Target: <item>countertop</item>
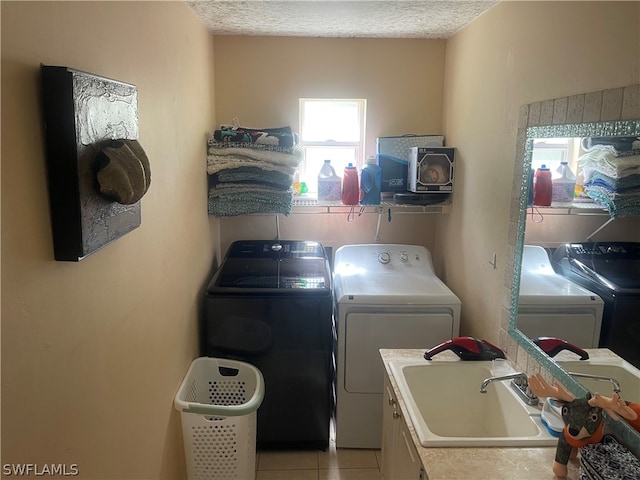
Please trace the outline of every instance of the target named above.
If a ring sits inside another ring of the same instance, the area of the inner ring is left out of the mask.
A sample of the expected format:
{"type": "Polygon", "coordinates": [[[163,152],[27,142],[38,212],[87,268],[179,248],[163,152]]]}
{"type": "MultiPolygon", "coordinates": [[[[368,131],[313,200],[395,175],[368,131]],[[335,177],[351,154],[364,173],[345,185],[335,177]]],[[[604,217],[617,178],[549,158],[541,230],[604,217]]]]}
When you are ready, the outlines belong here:
{"type": "MultiPolygon", "coordinates": [[[[423,360],[424,350],[396,349],[381,349],[380,353],[387,373],[389,377],[404,418],[429,480],[552,480],[558,478],[551,472],[555,454],[555,447],[532,448],[510,447],[490,447],[482,448],[468,447],[426,448],[420,444],[409,418],[408,411],[389,366],[389,361],[414,360],[423,360]]],[[[568,479],[577,480],[579,476],[579,462],[573,458],[569,463],[568,479]]],[[[446,351],[438,355],[438,360],[451,361],[461,361],[454,353],[446,351]]]]}

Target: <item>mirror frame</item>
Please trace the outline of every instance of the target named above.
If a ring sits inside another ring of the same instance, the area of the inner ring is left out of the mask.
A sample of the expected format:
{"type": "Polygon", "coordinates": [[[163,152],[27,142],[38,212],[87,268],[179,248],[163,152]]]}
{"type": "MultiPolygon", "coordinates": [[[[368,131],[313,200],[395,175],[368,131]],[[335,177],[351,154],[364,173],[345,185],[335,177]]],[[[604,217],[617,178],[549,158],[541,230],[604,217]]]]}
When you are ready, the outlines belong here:
{"type": "MultiPolygon", "coordinates": [[[[504,321],[508,317],[507,333],[511,341],[507,342],[507,354],[520,367],[524,367],[528,374],[539,372],[544,369],[575,395],[584,396],[586,389],[540,349],[517,328],[517,317],[521,262],[524,244],[533,138],[541,138],[591,136],[631,136],[640,135],[640,84],[632,86],[577,95],[523,105],[520,110],[513,181],[508,249],[505,276],[505,302],[501,328],[505,328],[504,321]]],[[[640,452],[640,434],[624,422],[609,422],[610,430],[633,451],[640,452]]]]}

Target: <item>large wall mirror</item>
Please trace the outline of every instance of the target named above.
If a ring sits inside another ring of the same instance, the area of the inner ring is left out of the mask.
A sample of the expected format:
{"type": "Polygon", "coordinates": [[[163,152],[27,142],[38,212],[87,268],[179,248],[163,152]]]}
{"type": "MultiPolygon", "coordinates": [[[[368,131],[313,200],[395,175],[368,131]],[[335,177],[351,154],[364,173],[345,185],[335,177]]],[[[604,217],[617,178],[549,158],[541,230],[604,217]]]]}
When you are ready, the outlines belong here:
{"type": "MultiPolygon", "coordinates": [[[[604,345],[640,369],[640,295],[629,295],[616,314],[610,310],[601,320],[604,327],[593,321],[603,309],[607,300],[604,293],[591,298],[593,305],[582,305],[562,313],[564,305],[529,305],[523,294],[521,303],[521,273],[527,270],[527,261],[548,260],[547,267],[581,285],[567,269],[568,258],[582,249],[596,248],[591,254],[616,253],[620,248],[619,242],[640,242],[640,196],[602,196],[599,205],[585,198],[583,202],[555,203],[550,207],[531,207],[531,169],[539,167],[538,163],[568,160],[574,174],[578,174],[578,185],[583,182],[584,167],[587,157],[603,162],[594,170],[588,172],[591,200],[601,192],[610,193],[607,189],[598,190],[599,181],[610,181],[612,177],[600,176],[609,167],[604,156],[583,157],[593,151],[617,149],[618,153],[624,149],[627,160],[615,164],[629,166],[634,177],[617,174],[613,188],[615,194],[620,193],[631,184],[636,186],[640,177],[640,153],[633,150],[639,145],[621,145],[640,135],[640,85],[556,99],[523,106],[521,110],[515,161],[514,190],[511,219],[512,233],[513,276],[505,282],[510,283],[509,302],[509,336],[517,343],[519,351],[524,351],[577,395],[584,395],[587,389],[531,341],[534,336],[562,336],[562,330],[555,329],[561,321],[577,322],[568,331],[577,335],[573,339],[584,348],[597,348],[601,333],[607,336],[609,344],[604,345]],[[551,236],[554,241],[559,238],[572,239],[563,244],[545,243],[544,229],[532,237],[527,235],[527,223],[544,220],[545,216],[554,216],[545,228],[563,230],[561,235],[551,236]],[[625,334],[611,340],[610,324],[612,315],[624,316],[635,324],[637,339],[625,334]],[[617,222],[614,240],[603,232],[617,222]],[[546,320],[549,326],[549,332],[539,330],[546,320]],[[541,145],[543,149],[534,153],[534,145],[541,145]],[[579,164],[575,163],[576,156],[582,158],[579,164]]],[[[610,422],[611,429],[634,451],[640,452],[640,434],[623,422],[610,422]]],[[[638,283],[638,261],[631,260],[624,263],[626,271],[636,271],[631,283],[638,283]]],[[[523,293],[527,288],[526,272],[522,285],[523,293]]],[[[582,283],[584,289],[593,292],[593,286],[582,283]]]]}

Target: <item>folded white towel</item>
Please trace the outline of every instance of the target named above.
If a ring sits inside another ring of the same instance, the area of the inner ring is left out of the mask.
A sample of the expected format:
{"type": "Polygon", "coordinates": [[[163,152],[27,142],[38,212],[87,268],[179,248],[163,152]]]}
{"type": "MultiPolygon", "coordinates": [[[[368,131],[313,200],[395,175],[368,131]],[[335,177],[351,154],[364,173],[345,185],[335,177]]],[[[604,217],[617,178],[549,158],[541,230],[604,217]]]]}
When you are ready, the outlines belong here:
{"type": "Polygon", "coordinates": [[[287,153],[267,150],[249,148],[235,147],[209,147],[208,151],[209,155],[213,155],[227,157],[232,157],[236,158],[241,157],[249,158],[255,160],[277,164],[290,166],[297,168],[300,162],[304,157],[304,150],[298,147],[294,147],[291,153],[287,153]]]}
{"type": "Polygon", "coordinates": [[[616,157],[607,149],[599,149],[590,152],[580,157],[579,164],[582,169],[586,181],[591,180],[586,176],[590,176],[594,171],[598,171],[612,178],[616,179],[640,173],[640,155],[636,155],[620,157],[616,157]]]}
{"type": "Polygon", "coordinates": [[[288,175],[294,175],[296,170],[297,166],[290,165],[257,160],[248,157],[236,155],[213,155],[209,154],[207,158],[207,174],[212,175],[224,170],[235,169],[242,167],[254,167],[269,171],[279,172],[288,175]]]}

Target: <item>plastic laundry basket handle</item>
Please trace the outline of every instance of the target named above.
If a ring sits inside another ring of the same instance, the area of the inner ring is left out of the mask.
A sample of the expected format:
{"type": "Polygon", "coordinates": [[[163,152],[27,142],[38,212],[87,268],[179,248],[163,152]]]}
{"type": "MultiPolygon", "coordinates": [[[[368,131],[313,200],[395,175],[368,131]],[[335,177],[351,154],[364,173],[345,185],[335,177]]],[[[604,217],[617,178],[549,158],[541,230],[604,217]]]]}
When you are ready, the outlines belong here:
{"type": "Polygon", "coordinates": [[[264,381],[261,371],[255,371],[259,377],[256,388],[252,397],[245,403],[241,405],[209,405],[188,403],[186,408],[182,410],[183,412],[201,414],[215,416],[243,416],[256,411],[261,404],[264,397],[264,381]]]}
{"type": "MultiPolygon", "coordinates": [[[[256,386],[252,396],[247,402],[240,405],[215,405],[196,403],[181,400],[178,393],[173,401],[176,409],[183,412],[201,414],[211,416],[241,416],[249,414],[257,410],[263,400],[265,389],[263,374],[257,368],[247,365],[256,376],[256,386]]],[[[220,367],[236,368],[240,362],[230,361],[225,361],[217,358],[217,366],[220,367]]],[[[178,392],[183,390],[188,378],[187,374],[178,392]]],[[[194,361],[192,368],[197,361],[206,359],[202,358],[194,361]]]]}
{"type": "Polygon", "coordinates": [[[242,416],[247,415],[257,410],[261,403],[264,395],[264,387],[262,382],[251,399],[247,403],[240,405],[225,406],[196,404],[190,404],[182,411],[188,413],[193,413],[211,416],[242,416]]]}

